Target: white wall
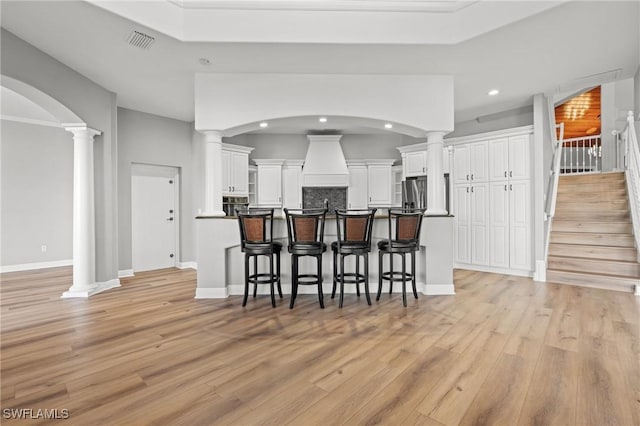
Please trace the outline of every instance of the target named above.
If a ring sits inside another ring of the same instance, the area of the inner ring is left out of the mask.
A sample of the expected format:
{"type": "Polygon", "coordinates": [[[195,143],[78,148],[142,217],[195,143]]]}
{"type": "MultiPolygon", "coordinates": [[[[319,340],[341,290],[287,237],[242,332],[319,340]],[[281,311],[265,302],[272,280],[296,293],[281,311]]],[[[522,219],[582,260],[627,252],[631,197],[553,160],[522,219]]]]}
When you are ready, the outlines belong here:
{"type": "Polygon", "coordinates": [[[634,81],[634,112],[636,121],[640,121],[640,66],[635,74],[634,81]]]}
{"type": "Polygon", "coordinates": [[[195,74],[195,127],[199,130],[224,130],[263,120],[297,116],[330,115],[368,118],[389,121],[425,130],[453,131],[453,77],[441,75],[407,75],[265,74],[195,74]]]}
{"type": "Polygon", "coordinates": [[[1,200],[2,204],[0,265],[7,266],[46,262],[70,261],[72,257],[73,142],[69,133],[60,128],[28,124],[2,120],[0,136],[1,182],[1,200]],[[47,245],[47,252],[42,252],[41,245],[47,245]]]}
{"type": "Polygon", "coordinates": [[[194,198],[197,190],[194,185],[194,174],[192,145],[193,125],[190,123],[118,107],[118,139],[119,143],[118,162],[119,228],[120,241],[119,248],[119,270],[127,270],[132,268],[131,223],[131,172],[133,163],[150,164],[180,168],[180,262],[195,261],[195,246],[194,235],[196,210],[194,206],[194,198]]]}
{"type": "MultiPolygon", "coordinates": [[[[118,227],[117,222],[117,173],[116,96],[70,68],[2,28],[0,38],[0,71],[2,75],[13,78],[36,88],[57,100],[79,116],[88,126],[102,131],[102,135],[96,137],[94,141],[94,155],[96,218],[96,281],[102,282],[117,278],[118,227]]],[[[7,185],[16,184],[15,179],[9,175],[7,185]]],[[[67,140],[72,141],[72,136],[69,132],[67,140]]]]}
{"type": "Polygon", "coordinates": [[[506,111],[481,117],[471,120],[455,123],[455,130],[445,136],[445,139],[455,137],[465,136],[506,129],[530,125],[533,125],[533,105],[527,107],[519,108],[506,111]]]}
{"type": "Polygon", "coordinates": [[[616,137],[611,133],[615,130],[622,130],[626,124],[626,116],[628,111],[633,109],[634,96],[633,89],[634,81],[631,78],[604,84],[601,87],[601,117],[602,151],[603,171],[612,171],[616,165],[616,137]]]}

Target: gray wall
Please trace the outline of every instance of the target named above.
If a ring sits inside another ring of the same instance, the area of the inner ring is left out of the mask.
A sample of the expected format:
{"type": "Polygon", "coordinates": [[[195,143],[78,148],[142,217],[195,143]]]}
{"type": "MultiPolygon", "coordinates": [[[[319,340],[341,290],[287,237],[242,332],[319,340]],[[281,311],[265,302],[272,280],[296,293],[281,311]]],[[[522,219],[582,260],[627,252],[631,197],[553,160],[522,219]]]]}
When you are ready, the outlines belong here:
{"type": "Polygon", "coordinates": [[[137,163],[176,167],[180,169],[180,262],[195,261],[195,247],[194,234],[196,213],[193,205],[195,192],[192,147],[193,123],[181,121],[118,107],[118,139],[119,143],[118,162],[119,245],[119,270],[127,270],[132,268],[131,224],[131,168],[133,163],[137,163]]]}
{"type": "MultiPolygon", "coordinates": [[[[293,159],[305,159],[308,146],[308,140],[305,134],[246,134],[222,139],[226,143],[254,147],[249,159],[268,159],[272,158],[293,159]]],[[[344,134],[340,142],[346,159],[395,159],[399,161],[401,157],[397,147],[414,143],[425,142],[420,140],[393,133],[387,134],[344,134]]]]}
{"type": "Polygon", "coordinates": [[[455,123],[455,130],[449,134],[445,135],[445,139],[449,138],[472,135],[488,132],[530,125],[533,124],[533,106],[518,108],[498,113],[486,115],[473,120],[458,122],[455,123]]]}
{"type": "MultiPolygon", "coordinates": [[[[1,45],[0,70],[2,74],[31,85],[54,98],[78,115],[88,126],[102,131],[102,135],[96,137],[94,143],[95,192],[96,210],[96,277],[99,282],[117,278],[117,243],[118,237],[117,214],[117,137],[115,130],[117,125],[116,112],[116,96],[75,71],[2,28],[0,37],[1,45]]],[[[11,185],[15,183],[13,178],[9,175],[7,184],[11,185]]]]}
{"type": "Polygon", "coordinates": [[[2,216],[0,226],[2,230],[0,240],[1,244],[0,265],[5,266],[44,262],[72,260],[73,146],[72,135],[60,128],[49,127],[2,120],[1,125],[0,140],[2,216]],[[47,245],[47,250],[44,254],[41,250],[41,245],[47,245]]]}

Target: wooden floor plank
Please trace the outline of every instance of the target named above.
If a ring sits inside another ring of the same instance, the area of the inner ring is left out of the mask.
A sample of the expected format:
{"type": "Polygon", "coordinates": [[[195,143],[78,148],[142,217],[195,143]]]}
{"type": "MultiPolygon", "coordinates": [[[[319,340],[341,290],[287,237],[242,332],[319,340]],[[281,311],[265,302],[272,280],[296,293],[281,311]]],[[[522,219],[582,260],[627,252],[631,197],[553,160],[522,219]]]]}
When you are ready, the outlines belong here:
{"type": "MultiPolygon", "coordinates": [[[[70,267],[2,274],[0,292],[1,408],[68,409],[72,424],[288,424],[292,425],[371,424],[402,424],[444,426],[463,424],[565,424],[569,425],[640,424],[639,299],[630,294],[533,282],[528,278],[461,270],[455,271],[456,296],[421,296],[404,309],[397,294],[387,295],[369,307],[362,297],[348,296],[342,309],[337,308],[337,299],[325,298],[326,310],[319,309],[316,295],[300,295],[293,310],[288,309],[287,295],[273,310],[268,295],[251,298],[244,309],[238,296],[221,299],[194,299],[196,275],[192,270],[167,269],[142,273],[121,280],[122,287],[84,299],[60,299],[72,283],[70,267]]],[[[20,424],[15,420],[2,418],[3,424],[20,424]]]]}

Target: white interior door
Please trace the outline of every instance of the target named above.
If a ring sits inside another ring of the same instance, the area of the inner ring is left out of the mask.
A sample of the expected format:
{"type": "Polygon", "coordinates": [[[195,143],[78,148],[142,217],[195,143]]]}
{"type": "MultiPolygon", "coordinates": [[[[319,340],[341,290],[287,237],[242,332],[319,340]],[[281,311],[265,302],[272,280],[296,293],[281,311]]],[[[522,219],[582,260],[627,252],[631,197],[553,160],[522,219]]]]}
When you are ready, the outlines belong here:
{"type": "Polygon", "coordinates": [[[132,175],[132,265],[134,272],[166,268],[176,266],[177,258],[177,231],[178,227],[177,202],[177,169],[158,166],[157,170],[153,170],[153,166],[144,166],[145,168],[141,173],[132,175]]]}

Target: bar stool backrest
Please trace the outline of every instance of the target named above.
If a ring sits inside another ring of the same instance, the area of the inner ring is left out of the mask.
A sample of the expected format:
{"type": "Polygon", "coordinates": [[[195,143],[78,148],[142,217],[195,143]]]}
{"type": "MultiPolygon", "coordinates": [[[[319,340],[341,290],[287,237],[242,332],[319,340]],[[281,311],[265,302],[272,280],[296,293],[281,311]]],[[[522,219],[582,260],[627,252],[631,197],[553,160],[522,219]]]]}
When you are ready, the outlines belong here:
{"type": "Polygon", "coordinates": [[[395,246],[405,246],[413,244],[419,246],[421,225],[425,209],[389,209],[388,221],[390,245],[391,249],[395,246]],[[392,230],[392,224],[395,220],[395,234],[392,230]]]}
{"type": "Polygon", "coordinates": [[[335,210],[337,227],[337,238],[339,247],[344,243],[364,243],[370,248],[371,242],[373,219],[377,209],[371,209],[348,210],[338,209],[335,210]]]}
{"type": "Polygon", "coordinates": [[[274,209],[236,209],[236,214],[238,218],[242,248],[249,244],[260,244],[271,243],[273,240],[273,215],[274,209]]]}
{"type": "Polygon", "coordinates": [[[324,226],[327,209],[284,209],[287,222],[287,227],[289,244],[302,243],[322,243],[324,238],[324,226]]]}

